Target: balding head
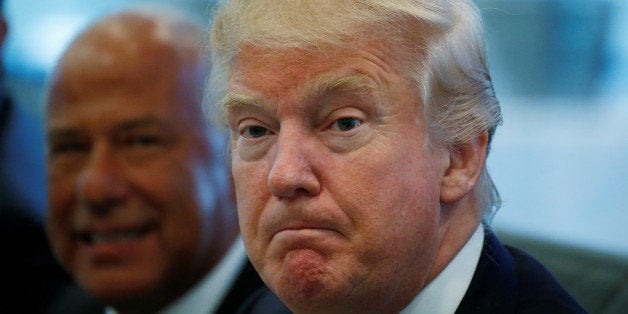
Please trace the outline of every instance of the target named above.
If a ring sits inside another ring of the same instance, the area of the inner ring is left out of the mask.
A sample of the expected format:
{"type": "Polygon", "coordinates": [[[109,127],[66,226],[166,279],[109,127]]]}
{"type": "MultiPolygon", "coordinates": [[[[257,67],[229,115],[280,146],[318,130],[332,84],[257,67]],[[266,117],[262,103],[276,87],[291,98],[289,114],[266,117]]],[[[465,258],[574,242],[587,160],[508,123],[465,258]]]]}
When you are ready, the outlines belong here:
{"type": "MultiPolygon", "coordinates": [[[[61,97],[55,92],[59,90],[54,84],[69,83],[68,87],[63,85],[63,91],[72,94],[81,92],[81,86],[85,86],[84,82],[96,82],[117,84],[121,81],[126,81],[128,89],[134,89],[135,85],[156,84],[156,81],[168,76],[183,76],[185,80],[194,80],[192,85],[201,86],[209,71],[209,62],[201,55],[204,44],[204,30],[186,18],[169,12],[153,10],[140,10],[121,13],[106,17],[94,24],[76,38],[66,51],[57,67],[52,83],[50,104],[54,105],[56,101],[55,97],[61,97]],[[68,82],[64,79],[69,76],[74,79],[68,82]]],[[[196,87],[189,96],[194,96],[199,102],[202,97],[202,89],[196,87]]]]}
{"type": "Polygon", "coordinates": [[[203,82],[209,70],[201,53],[203,30],[185,18],[153,11],[122,13],[102,19],[76,38],[66,51],[57,67],[50,86],[47,111],[49,209],[47,223],[49,236],[58,259],[89,293],[123,312],[155,312],[181,296],[211,270],[237,236],[237,218],[229,198],[225,166],[215,153],[221,138],[212,136],[201,109],[203,82]]]}

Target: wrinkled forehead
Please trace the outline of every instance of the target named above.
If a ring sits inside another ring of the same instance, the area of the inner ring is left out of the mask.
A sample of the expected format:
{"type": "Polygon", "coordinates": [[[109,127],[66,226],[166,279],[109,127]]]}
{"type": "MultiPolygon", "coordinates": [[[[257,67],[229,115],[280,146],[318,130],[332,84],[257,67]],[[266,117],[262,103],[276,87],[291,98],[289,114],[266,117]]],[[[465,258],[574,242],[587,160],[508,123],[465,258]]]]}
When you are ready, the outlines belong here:
{"type": "Polygon", "coordinates": [[[211,36],[211,48],[214,62],[206,102],[210,119],[219,124],[224,124],[219,104],[226,95],[226,90],[233,63],[243,48],[252,45],[280,52],[292,49],[303,49],[315,54],[325,54],[330,53],[329,47],[349,46],[353,47],[375,41],[379,41],[387,45],[400,47],[400,58],[410,61],[423,57],[424,45],[434,35],[442,31],[447,24],[441,15],[443,9],[438,1],[401,1],[397,2],[385,1],[334,1],[328,0],[308,1],[256,0],[245,1],[232,0],[215,12],[211,36]]]}

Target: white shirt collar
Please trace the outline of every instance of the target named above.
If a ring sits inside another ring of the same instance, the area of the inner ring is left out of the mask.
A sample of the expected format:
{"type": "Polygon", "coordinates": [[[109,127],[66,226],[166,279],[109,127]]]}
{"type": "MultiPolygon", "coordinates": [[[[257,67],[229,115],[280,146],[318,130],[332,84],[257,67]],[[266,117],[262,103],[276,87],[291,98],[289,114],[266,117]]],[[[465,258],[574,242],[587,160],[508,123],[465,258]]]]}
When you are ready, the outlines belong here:
{"type": "MultiPolygon", "coordinates": [[[[213,313],[217,310],[235,281],[239,273],[246,261],[246,252],[240,235],[234,242],[234,243],[220,262],[195,286],[180,298],[159,312],[163,314],[188,313],[213,313]]],[[[105,312],[107,314],[117,314],[117,311],[108,305],[105,312]]]]}
{"type": "Polygon", "coordinates": [[[484,234],[482,225],[480,225],[468,241],[442,272],[423,289],[405,309],[400,312],[402,314],[417,314],[421,313],[440,314],[449,314],[454,313],[462,300],[469,286],[479,260],[484,240],[484,234]]]}

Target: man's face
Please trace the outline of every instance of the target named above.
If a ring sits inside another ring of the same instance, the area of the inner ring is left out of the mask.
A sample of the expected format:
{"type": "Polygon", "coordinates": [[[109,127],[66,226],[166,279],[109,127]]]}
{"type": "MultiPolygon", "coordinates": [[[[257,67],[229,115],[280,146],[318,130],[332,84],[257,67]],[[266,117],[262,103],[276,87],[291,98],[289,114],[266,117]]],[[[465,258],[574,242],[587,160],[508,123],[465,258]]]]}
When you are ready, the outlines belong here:
{"type": "Polygon", "coordinates": [[[226,105],[226,115],[233,134],[232,159],[241,230],[250,258],[266,283],[294,310],[330,310],[363,307],[367,310],[390,304],[407,304],[423,287],[427,278],[432,277],[435,257],[442,239],[439,201],[440,183],[446,167],[445,153],[426,149],[426,126],[421,113],[418,93],[400,72],[404,65],[394,57],[393,49],[373,44],[364,49],[337,49],[314,55],[295,50],[278,53],[246,46],[235,59],[230,75],[226,105]]]}
{"type": "Polygon", "coordinates": [[[220,214],[215,209],[216,201],[211,173],[212,158],[204,122],[195,98],[197,85],[182,74],[186,69],[170,64],[166,55],[145,61],[129,60],[127,64],[106,65],[112,58],[93,58],[94,63],[103,62],[100,66],[82,63],[63,66],[53,87],[47,127],[49,152],[48,159],[49,211],[47,226],[52,245],[61,262],[90,293],[110,304],[129,302],[163,302],[186,289],[206,271],[216,259],[215,243],[220,235],[220,214]],[[151,64],[160,64],[157,71],[151,64]]]}

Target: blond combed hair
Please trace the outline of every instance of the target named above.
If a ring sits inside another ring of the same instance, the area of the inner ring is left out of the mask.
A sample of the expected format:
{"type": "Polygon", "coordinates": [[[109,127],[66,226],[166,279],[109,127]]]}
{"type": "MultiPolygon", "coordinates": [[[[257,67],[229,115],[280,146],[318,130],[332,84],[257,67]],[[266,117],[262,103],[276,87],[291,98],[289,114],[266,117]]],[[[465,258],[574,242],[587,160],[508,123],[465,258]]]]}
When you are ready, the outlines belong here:
{"type": "MultiPolygon", "coordinates": [[[[489,135],[489,145],[496,128],[502,121],[500,105],[495,96],[487,64],[482,22],[478,9],[470,0],[319,0],[315,1],[297,0],[233,0],[225,3],[215,12],[211,36],[213,67],[206,101],[208,113],[214,122],[224,124],[224,117],[220,103],[225,94],[231,62],[242,47],[248,45],[267,48],[278,52],[288,49],[301,49],[315,53],[324,53],[326,48],[346,45],[348,40],[365,43],[370,40],[384,40],[403,47],[407,78],[417,89],[419,97],[416,102],[421,105],[429,128],[427,144],[453,149],[472,140],[486,131],[489,135]]],[[[500,207],[501,199],[485,166],[475,191],[482,204],[485,223],[489,223],[495,210],[500,207]]]]}

